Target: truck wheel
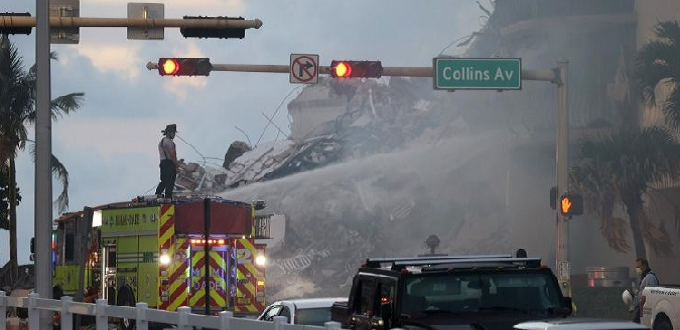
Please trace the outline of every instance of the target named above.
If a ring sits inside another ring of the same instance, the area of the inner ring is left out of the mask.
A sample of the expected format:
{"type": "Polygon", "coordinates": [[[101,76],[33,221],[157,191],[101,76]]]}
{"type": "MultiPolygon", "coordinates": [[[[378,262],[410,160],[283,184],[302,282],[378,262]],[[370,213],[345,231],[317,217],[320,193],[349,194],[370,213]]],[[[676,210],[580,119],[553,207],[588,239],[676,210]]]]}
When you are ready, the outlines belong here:
{"type": "Polygon", "coordinates": [[[671,323],[667,316],[663,315],[661,315],[654,321],[653,330],[673,330],[672,324],[671,323]]]}
{"type": "MultiPolygon", "coordinates": [[[[135,299],[132,290],[129,286],[124,286],[119,290],[116,304],[119,306],[124,306],[135,307],[135,299]]],[[[130,330],[135,329],[136,324],[134,319],[123,318],[119,324],[118,329],[123,330],[130,330]]]]}

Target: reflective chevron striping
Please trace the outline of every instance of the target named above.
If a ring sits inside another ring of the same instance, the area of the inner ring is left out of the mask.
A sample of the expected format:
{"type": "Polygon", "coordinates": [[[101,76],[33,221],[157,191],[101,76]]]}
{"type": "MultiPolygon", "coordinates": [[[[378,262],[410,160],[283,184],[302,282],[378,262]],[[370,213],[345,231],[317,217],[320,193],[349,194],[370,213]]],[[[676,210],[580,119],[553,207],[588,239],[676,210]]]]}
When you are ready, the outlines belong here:
{"type": "MultiPolygon", "coordinates": [[[[211,289],[209,302],[211,307],[226,307],[227,284],[224,275],[226,267],[226,260],[224,257],[224,252],[218,251],[209,251],[209,283],[214,283],[216,289],[211,289]]],[[[205,291],[204,280],[205,252],[201,250],[192,252],[191,265],[191,294],[189,300],[190,306],[195,307],[205,306],[205,291]]]]}
{"type": "Polygon", "coordinates": [[[160,214],[158,235],[159,255],[164,253],[171,257],[172,262],[167,267],[159,266],[158,287],[158,303],[159,309],[168,310],[174,310],[178,307],[186,304],[188,294],[187,271],[187,263],[186,259],[177,258],[183,250],[185,256],[188,248],[188,243],[186,239],[175,239],[175,209],[174,204],[162,204],[160,207],[160,214]],[[165,281],[168,285],[162,285],[165,281]]]}
{"type": "MultiPolygon", "coordinates": [[[[169,293],[169,297],[166,310],[176,310],[179,306],[187,305],[188,289],[187,259],[183,260],[174,260],[172,264],[172,271],[168,279],[170,284],[169,293]]],[[[176,243],[177,251],[183,251],[185,256],[189,245],[187,239],[183,238],[178,238],[176,243]]]]}
{"type": "Polygon", "coordinates": [[[187,299],[187,284],[186,280],[179,283],[171,294],[170,294],[168,307],[164,309],[171,311],[175,311],[179,307],[186,305],[187,299]]]}
{"type": "Polygon", "coordinates": [[[160,213],[159,229],[158,233],[160,249],[169,249],[171,246],[173,238],[175,234],[174,225],[175,219],[174,215],[175,211],[174,204],[162,204],[160,208],[160,213]]]}
{"type": "Polygon", "coordinates": [[[239,291],[243,293],[242,297],[243,296],[247,296],[254,297],[256,294],[255,286],[251,279],[255,278],[252,274],[249,278],[247,275],[249,272],[247,268],[242,265],[239,265],[238,268],[242,275],[241,280],[238,281],[239,291]],[[245,279],[247,281],[241,281],[245,279]]]}
{"type": "Polygon", "coordinates": [[[263,303],[257,301],[257,278],[262,275],[252,262],[256,254],[257,249],[250,239],[236,239],[236,249],[246,249],[251,251],[251,258],[247,259],[240,259],[236,268],[237,272],[237,294],[235,310],[243,312],[260,312],[264,310],[264,306],[263,303]]]}
{"type": "Polygon", "coordinates": [[[250,303],[250,299],[238,298],[237,299],[237,303],[235,307],[235,312],[248,313],[255,313],[259,312],[256,306],[248,303],[250,303]]]}

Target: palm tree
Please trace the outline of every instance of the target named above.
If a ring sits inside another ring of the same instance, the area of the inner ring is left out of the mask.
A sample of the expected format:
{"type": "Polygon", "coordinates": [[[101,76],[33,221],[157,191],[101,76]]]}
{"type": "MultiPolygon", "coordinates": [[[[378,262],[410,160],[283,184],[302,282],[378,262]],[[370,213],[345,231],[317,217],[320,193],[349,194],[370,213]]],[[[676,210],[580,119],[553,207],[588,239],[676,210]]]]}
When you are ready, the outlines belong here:
{"type": "MultiPolygon", "coordinates": [[[[0,165],[7,168],[9,187],[8,197],[9,201],[10,260],[12,280],[18,279],[16,216],[17,195],[16,182],[16,169],[15,160],[19,152],[25,149],[28,140],[28,125],[35,124],[36,114],[35,104],[36,94],[36,76],[35,65],[26,72],[17,50],[10,42],[6,34],[1,36],[0,43],[0,165]]],[[[57,118],[75,111],[80,105],[84,93],[71,93],[52,100],[50,106],[53,119],[57,118]]],[[[68,207],[68,173],[62,163],[52,156],[52,172],[62,183],[62,190],[56,202],[60,213],[68,207]]],[[[57,59],[53,53],[52,57],[57,59]]]]}
{"type": "MultiPolygon", "coordinates": [[[[0,229],[9,230],[9,191],[8,170],[6,166],[0,166],[0,229]]],[[[17,199],[17,205],[21,200],[21,196],[19,192],[19,188],[15,186],[17,199]]]]}
{"type": "Polygon", "coordinates": [[[668,129],[658,126],[638,130],[623,130],[618,133],[603,136],[582,138],[578,144],[577,164],[571,168],[570,182],[584,197],[588,211],[595,213],[601,218],[601,229],[611,248],[624,253],[631,248],[626,241],[627,235],[627,226],[624,220],[614,217],[614,210],[617,205],[623,205],[629,218],[629,227],[633,236],[636,257],[646,257],[645,240],[657,254],[667,255],[671,253],[671,247],[666,232],[656,227],[648,218],[644,207],[643,196],[654,183],[677,179],[680,173],[680,147],[668,129]]]}
{"type": "Polygon", "coordinates": [[[635,73],[638,89],[646,104],[650,106],[656,106],[657,100],[655,93],[656,87],[661,84],[670,87],[668,97],[660,106],[667,123],[674,128],[680,128],[680,24],[676,21],[663,21],[656,25],[655,32],[658,39],[648,42],[639,50],[636,58],[635,73]]]}

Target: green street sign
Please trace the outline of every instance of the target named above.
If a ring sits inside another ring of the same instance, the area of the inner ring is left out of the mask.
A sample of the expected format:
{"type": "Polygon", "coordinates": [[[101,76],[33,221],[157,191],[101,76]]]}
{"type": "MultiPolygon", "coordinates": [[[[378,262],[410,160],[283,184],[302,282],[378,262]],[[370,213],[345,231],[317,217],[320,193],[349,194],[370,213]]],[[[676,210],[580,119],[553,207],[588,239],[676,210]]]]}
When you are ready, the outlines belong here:
{"type": "Polygon", "coordinates": [[[434,74],[434,89],[455,90],[459,89],[480,90],[488,89],[497,90],[517,90],[521,89],[521,59],[517,58],[433,58],[434,74]]]}

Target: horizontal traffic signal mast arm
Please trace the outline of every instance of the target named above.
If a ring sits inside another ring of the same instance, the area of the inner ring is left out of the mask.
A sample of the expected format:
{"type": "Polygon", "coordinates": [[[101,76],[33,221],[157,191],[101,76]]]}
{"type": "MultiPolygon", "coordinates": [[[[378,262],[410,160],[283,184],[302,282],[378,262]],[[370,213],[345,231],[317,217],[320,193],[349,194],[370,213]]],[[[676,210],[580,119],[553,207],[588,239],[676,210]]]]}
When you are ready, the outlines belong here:
{"type": "MultiPolygon", "coordinates": [[[[50,27],[58,27],[62,28],[75,27],[119,27],[152,28],[171,27],[180,28],[209,28],[213,29],[230,28],[238,28],[247,29],[252,28],[259,29],[263,23],[259,19],[249,20],[221,19],[138,19],[116,18],[97,18],[75,17],[50,17],[50,27]]],[[[0,16],[0,28],[10,28],[35,27],[36,23],[36,17],[6,16],[0,16]]]]}
{"type": "MultiPolygon", "coordinates": [[[[251,72],[287,73],[291,70],[289,65],[262,65],[240,64],[213,64],[213,71],[251,72]]],[[[433,67],[384,67],[382,76],[398,76],[421,77],[432,77],[433,71],[433,67]]],[[[330,74],[331,70],[331,66],[319,66],[319,74],[330,74]]]]}
{"type": "MultiPolygon", "coordinates": [[[[218,64],[212,63],[213,71],[249,72],[280,73],[290,73],[290,65],[268,65],[246,64],[218,64]]],[[[432,77],[435,70],[431,67],[383,67],[383,71],[382,76],[432,77]]],[[[527,80],[531,80],[554,81],[558,79],[552,71],[548,70],[522,70],[522,79],[527,80]]],[[[331,66],[319,66],[319,74],[330,74],[331,70],[331,66]]],[[[151,62],[146,65],[149,70],[157,70],[156,63],[151,62]]]]}
{"type": "MultiPolygon", "coordinates": [[[[212,64],[213,68],[213,71],[221,71],[244,72],[257,72],[280,73],[289,73],[290,67],[289,65],[262,65],[240,64],[212,64]]],[[[321,70],[320,73],[324,73],[321,70]]]]}

